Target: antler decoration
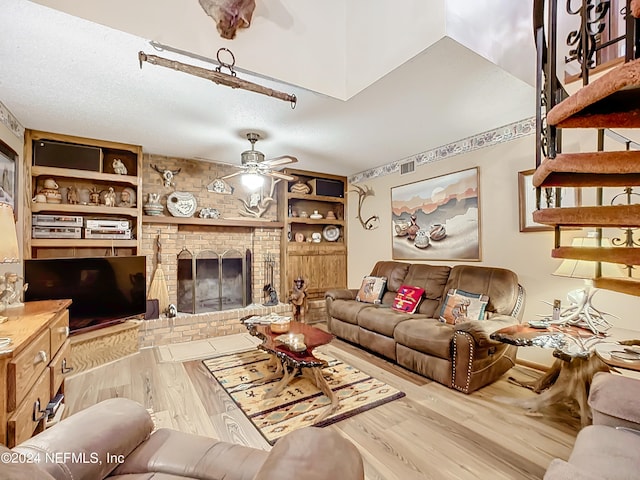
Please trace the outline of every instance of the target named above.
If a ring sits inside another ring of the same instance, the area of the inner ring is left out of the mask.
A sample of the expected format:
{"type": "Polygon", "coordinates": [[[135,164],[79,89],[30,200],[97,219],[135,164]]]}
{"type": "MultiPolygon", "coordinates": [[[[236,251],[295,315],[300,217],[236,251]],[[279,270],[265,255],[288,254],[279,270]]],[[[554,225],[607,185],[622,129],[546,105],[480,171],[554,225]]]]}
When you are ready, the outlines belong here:
{"type": "Polygon", "coordinates": [[[366,220],[363,220],[361,211],[365,199],[370,196],[374,196],[374,190],[364,185],[361,187],[357,185],[352,185],[355,190],[350,190],[350,191],[358,194],[358,212],[356,217],[360,222],[362,226],[365,230],[372,230],[378,228],[379,216],[375,215],[371,216],[366,220]]]}
{"type": "Polygon", "coordinates": [[[250,195],[249,200],[239,199],[243,204],[243,208],[239,212],[241,216],[260,218],[267,211],[269,207],[275,200],[274,198],[275,186],[281,180],[271,177],[271,185],[269,195],[260,199],[259,193],[254,193],[250,195]]]}

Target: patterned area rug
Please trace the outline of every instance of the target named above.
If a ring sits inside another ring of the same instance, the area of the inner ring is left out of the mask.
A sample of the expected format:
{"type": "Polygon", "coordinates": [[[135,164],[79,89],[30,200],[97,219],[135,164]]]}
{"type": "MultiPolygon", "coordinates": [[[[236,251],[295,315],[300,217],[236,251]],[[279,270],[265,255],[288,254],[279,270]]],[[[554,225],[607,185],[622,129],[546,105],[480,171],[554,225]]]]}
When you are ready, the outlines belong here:
{"type": "Polygon", "coordinates": [[[258,349],[250,351],[204,360],[204,364],[241,409],[259,430],[269,443],[274,444],[276,440],[291,431],[306,426],[326,426],[404,396],[404,393],[328,355],[315,352],[315,356],[326,361],[328,366],[323,369],[323,374],[332,389],[339,398],[339,406],[336,412],[320,422],[315,421],[325,409],[329,408],[331,401],[311,381],[298,375],[276,398],[263,400],[263,395],[275,385],[276,380],[262,384],[261,380],[275,369],[269,366],[270,355],[258,349]]]}

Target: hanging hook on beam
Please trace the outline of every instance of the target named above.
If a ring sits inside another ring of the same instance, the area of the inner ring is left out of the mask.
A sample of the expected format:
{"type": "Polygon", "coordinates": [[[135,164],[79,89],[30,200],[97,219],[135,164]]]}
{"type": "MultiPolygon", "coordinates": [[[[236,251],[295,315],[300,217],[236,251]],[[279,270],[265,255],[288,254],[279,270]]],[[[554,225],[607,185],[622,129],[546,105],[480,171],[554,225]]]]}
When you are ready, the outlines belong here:
{"type": "Polygon", "coordinates": [[[217,84],[231,87],[232,88],[239,88],[290,102],[292,109],[296,106],[297,99],[295,95],[282,92],[238,78],[232,70],[233,74],[228,74],[214,70],[209,70],[204,68],[186,64],[154,55],[149,55],[140,51],[138,56],[141,69],[143,62],[147,62],[151,64],[165,67],[210,80],[217,84]]]}

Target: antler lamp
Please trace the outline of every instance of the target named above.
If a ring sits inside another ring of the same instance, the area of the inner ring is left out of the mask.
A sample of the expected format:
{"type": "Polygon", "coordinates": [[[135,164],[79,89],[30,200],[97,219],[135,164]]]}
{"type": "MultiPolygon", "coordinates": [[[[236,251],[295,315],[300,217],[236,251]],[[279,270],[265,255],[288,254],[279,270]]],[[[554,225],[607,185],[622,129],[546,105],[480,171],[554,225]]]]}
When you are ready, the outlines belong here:
{"type": "MultiPolygon", "coordinates": [[[[565,259],[552,275],[574,278],[580,278],[585,280],[586,288],[571,291],[566,295],[571,305],[560,313],[560,319],[551,323],[558,323],[585,326],[596,334],[606,330],[611,327],[610,323],[603,317],[608,314],[597,309],[592,304],[592,298],[599,289],[593,288],[592,279],[600,276],[612,278],[624,277],[623,266],[617,264],[585,260],[565,259]]],[[[587,237],[577,237],[572,240],[572,247],[612,247],[608,238],[598,238],[595,232],[589,232],[587,237]]]]}

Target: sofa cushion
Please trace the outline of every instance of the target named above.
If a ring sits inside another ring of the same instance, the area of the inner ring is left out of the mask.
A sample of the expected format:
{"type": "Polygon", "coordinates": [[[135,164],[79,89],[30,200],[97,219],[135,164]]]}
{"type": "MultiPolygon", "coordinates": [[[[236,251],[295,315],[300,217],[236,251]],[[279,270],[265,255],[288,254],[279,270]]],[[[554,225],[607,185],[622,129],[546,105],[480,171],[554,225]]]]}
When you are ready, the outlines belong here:
{"type": "MultiPolygon", "coordinates": [[[[486,309],[487,312],[508,315],[512,313],[517,304],[519,291],[517,274],[509,270],[500,268],[465,265],[456,265],[451,270],[445,291],[452,289],[459,289],[468,292],[480,292],[489,296],[489,301],[486,309]]],[[[441,308],[444,298],[439,308],[441,308]]]]}
{"type": "Polygon", "coordinates": [[[395,328],[393,336],[396,342],[417,351],[445,359],[451,359],[451,343],[454,332],[454,326],[433,319],[425,318],[413,318],[400,322],[395,328]]]}
{"type": "Polygon", "coordinates": [[[386,336],[392,338],[397,324],[405,320],[413,318],[413,314],[398,312],[390,308],[384,307],[373,307],[360,311],[358,317],[358,325],[363,328],[386,336]]]}
{"type": "Polygon", "coordinates": [[[449,266],[436,266],[424,264],[412,264],[407,273],[404,284],[419,287],[425,289],[424,298],[418,308],[418,312],[432,318],[438,317],[441,300],[446,291],[445,288],[451,269],[449,266]]]}
{"type": "Polygon", "coordinates": [[[333,300],[328,306],[329,309],[327,313],[331,316],[345,322],[356,325],[358,324],[358,316],[361,311],[368,308],[372,308],[375,307],[371,304],[359,302],[352,300],[333,300]]]}
{"type": "Polygon", "coordinates": [[[410,264],[402,262],[388,261],[378,261],[375,265],[371,273],[372,276],[383,276],[387,278],[387,283],[386,287],[387,291],[395,293],[403,283],[408,271],[410,264]]]}
{"type": "Polygon", "coordinates": [[[637,406],[640,395],[640,381],[634,378],[602,372],[597,372],[593,378],[588,401],[593,413],[593,423],[614,426],[623,426],[640,430],[640,412],[637,406]]]}
{"type": "Polygon", "coordinates": [[[476,320],[483,320],[487,304],[489,299],[486,295],[467,292],[461,290],[451,289],[447,294],[441,310],[439,320],[451,324],[455,324],[461,321],[476,320]]]}
{"type": "Polygon", "coordinates": [[[381,303],[381,300],[384,293],[387,281],[387,277],[371,276],[365,276],[362,281],[360,288],[356,296],[356,301],[360,302],[377,304],[381,303]]]}
{"type": "Polygon", "coordinates": [[[392,305],[392,309],[400,312],[409,313],[415,313],[422,299],[424,293],[424,289],[407,285],[403,285],[398,289],[392,305]]]}

